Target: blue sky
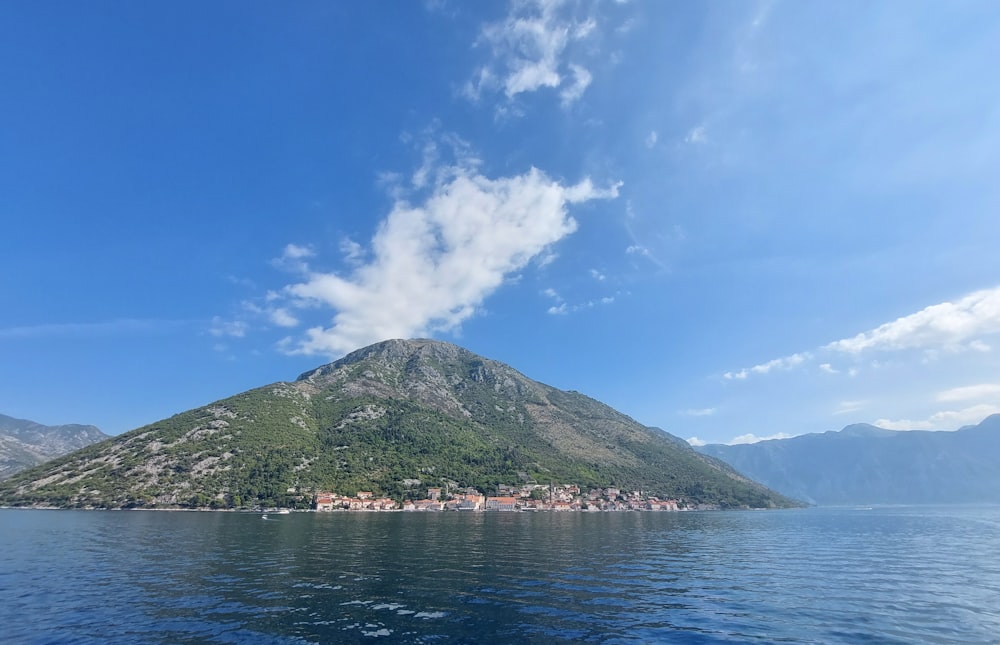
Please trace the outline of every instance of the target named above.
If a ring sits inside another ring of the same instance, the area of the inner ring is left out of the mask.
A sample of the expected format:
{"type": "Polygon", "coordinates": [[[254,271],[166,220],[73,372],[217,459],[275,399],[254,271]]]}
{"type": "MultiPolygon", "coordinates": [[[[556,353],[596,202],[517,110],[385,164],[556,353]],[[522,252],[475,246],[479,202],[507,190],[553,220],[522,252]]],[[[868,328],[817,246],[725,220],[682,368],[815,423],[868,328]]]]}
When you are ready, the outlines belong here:
{"type": "Polygon", "coordinates": [[[866,421],[897,429],[954,429],[1000,411],[1000,88],[1000,7],[994,2],[556,2],[442,2],[419,3],[53,2],[0,4],[0,303],[0,413],[49,423],[93,423],[113,435],[259,385],[284,380],[366,344],[393,337],[432,337],[457,343],[559,388],[578,390],[681,437],[720,443],[820,431],[866,421]]]}

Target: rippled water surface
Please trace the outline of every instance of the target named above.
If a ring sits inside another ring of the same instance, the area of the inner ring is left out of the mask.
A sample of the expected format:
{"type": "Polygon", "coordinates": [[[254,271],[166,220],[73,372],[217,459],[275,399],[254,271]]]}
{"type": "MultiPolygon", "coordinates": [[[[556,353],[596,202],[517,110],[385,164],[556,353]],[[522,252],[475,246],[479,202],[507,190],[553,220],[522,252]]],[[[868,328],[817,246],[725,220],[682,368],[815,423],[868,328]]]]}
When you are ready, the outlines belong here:
{"type": "Polygon", "coordinates": [[[829,643],[1000,642],[1000,507],[899,508],[683,513],[352,513],[272,515],[267,521],[253,514],[193,512],[0,511],[0,640],[6,643],[187,643],[335,643],[370,641],[428,643],[625,643],[808,642],[829,643]]]}

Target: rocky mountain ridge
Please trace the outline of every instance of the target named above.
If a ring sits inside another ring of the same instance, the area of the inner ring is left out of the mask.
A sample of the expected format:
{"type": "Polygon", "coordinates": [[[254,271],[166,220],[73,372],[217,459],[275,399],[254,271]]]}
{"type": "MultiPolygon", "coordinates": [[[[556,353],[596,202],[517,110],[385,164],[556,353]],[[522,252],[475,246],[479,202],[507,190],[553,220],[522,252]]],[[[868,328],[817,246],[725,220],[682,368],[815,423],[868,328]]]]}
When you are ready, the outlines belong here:
{"type": "Polygon", "coordinates": [[[866,424],[855,424],[840,430],[743,445],[712,444],[697,448],[700,452],[719,458],[746,475],[784,494],[819,505],[862,504],[1000,503],[1000,415],[992,415],[978,424],[953,431],[893,431],[866,424]]]}
{"type": "Polygon", "coordinates": [[[68,424],[53,426],[48,426],[29,420],[15,418],[0,414],[0,479],[8,478],[18,472],[81,448],[109,437],[93,425],[68,424]]]}

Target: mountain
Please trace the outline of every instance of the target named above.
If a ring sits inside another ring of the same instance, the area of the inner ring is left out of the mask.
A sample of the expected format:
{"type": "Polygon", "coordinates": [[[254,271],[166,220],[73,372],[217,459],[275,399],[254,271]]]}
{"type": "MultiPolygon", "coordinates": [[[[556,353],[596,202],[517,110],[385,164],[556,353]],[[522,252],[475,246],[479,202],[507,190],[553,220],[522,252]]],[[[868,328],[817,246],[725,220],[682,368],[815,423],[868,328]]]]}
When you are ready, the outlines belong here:
{"type": "Polygon", "coordinates": [[[47,426],[28,420],[14,418],[0,414],[0,479],[5,479],[18,472],[91,444],[108,439],[107,435],[94,426],[73,424],[53,426],[47,426]]]}
{"type": "Polygon", "coordinates": [[[489,494],[503,484],[526,482],[576,484],[584,488],[614,487],[725,507],[774,507],[794,503],[741,476],[722,462],[696,452],[681,439],[641,424],[601,403],[576,392],[562,391],[529,379],[508,366],[447,343],[427,340],[392,340],[361,349],[337,361],[301,375],[297,380],[265,386],[159,421],[27,471],[0,485],[0,504],[90,507],[308,505],[311,491],[325,490],[351,495],[362,489],[399,498],[424,496],[428,486],[475,487],[489,494]]]}
{"type": "Polygon", "coordinates": [[[697,448],[700,452],[724,460],[740,472],[784,494],[816,504],[847,504],[870,503],[890,504],[1000,502],[1000,415],[992,415],[976,426],[968,426],[954,432],[935,431],[892,431],[865,424],[851,425],[841,430],[744,445],[708,445],[697,448]]]}

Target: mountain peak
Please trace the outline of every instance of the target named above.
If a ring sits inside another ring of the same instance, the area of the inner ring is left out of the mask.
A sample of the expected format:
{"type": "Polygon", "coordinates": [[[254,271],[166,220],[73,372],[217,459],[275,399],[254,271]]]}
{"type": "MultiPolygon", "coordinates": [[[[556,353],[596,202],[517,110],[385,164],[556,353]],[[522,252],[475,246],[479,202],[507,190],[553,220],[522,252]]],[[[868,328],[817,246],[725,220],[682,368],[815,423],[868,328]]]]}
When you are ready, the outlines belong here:
{"type": "Polygon", "coordinates": [[[895,431],[889,430],[865,423],[859,423],[846,426],[838,433],[842,436],[849,437],[866,437],[889,436],[895,435],[895,431]]]}
{"type": "Polygon", "coordinates": [[[475,356],[472,352],[451,343],[429,339],[389,339],[358,349],[335,361],[304,373],[298,377],[299,381],[308,380],[328,374],[342,367],[375,360],[388,364],[404,364],[414,359],[435,359],[441,361],[452,361],[475,356]]]}
{"type": "Polygon", "coordinates": [[[466,349],[447,342],[425,339],[394,339],[380,342],[357,350],[338,360],[305,373],[295,383],[306,390],[333,389],[343,396],[354,397],[367,396],[409,401],[470,418],[491,399],[498,397],[519,402],[531,401],[548,404],[547,395],[549,388],[526,377],[505,364],[481,357],[466,349]]]}

